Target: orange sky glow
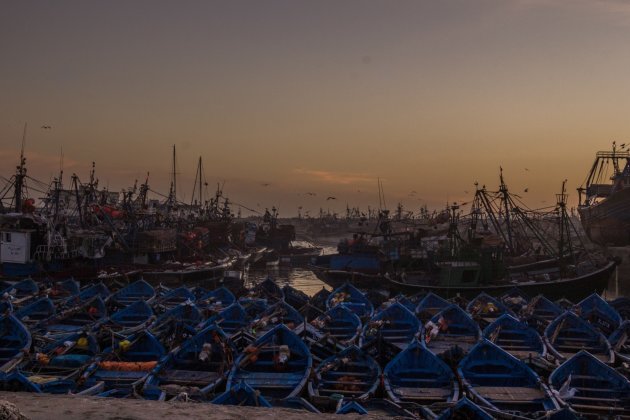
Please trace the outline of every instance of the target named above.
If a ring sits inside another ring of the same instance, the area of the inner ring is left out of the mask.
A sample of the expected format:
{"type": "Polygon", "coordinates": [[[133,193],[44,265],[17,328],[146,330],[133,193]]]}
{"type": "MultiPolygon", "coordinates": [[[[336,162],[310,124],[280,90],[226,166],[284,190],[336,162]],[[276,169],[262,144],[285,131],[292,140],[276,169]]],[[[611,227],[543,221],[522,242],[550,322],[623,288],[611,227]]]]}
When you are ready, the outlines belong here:
{"type": "Polygon", "coordinates": [[[202,155],[210,191],[220,182],[229,198],[257,211],[276,205],[283,217],[296,214],[299,207],[314,214],[321,208],[341,212],[348,206],[378,206],[377,179],[381,178],[389,208],[400,202],[415,212],[422,205],[441,209],[447,202],[471,200],[475,181],[495,190],[501,165],[509,187],[533,209],[551,204],[565,178],[573,205],[596,152],[630,139],[630,1],[614,0],[357,1],[250,0],[222,1],[5,1],[0,19],[0,176],[10,178],[18,161],[23,125],[28,122],[26,149],[29,175],[47,183],[57,174],[62,147],[66,182],[73,172],[85,181],[94,160],[100,185],[115,191],[143,181],[149,171],[152,189],[168,193],[172,144],[177,146],[180,200],[190,202],[198,157],[202,155]]]}

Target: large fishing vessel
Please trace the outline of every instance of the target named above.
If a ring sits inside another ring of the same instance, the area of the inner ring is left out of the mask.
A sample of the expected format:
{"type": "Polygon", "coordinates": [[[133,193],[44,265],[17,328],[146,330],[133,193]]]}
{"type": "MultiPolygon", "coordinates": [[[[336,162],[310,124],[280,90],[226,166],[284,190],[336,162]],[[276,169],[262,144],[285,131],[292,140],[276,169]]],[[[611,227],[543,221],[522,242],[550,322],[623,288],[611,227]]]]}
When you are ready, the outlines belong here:
{"type": "Polygon", "coordinates": [[[593,242],[602,245],[624,246],[630,244],[630,152],[625,144],[618,146],[614,143],[611,151],[598,151],[584,186],[578,188],[579,196],[579,203],[578,210],[583,227],[587,235],[593,242]]]}

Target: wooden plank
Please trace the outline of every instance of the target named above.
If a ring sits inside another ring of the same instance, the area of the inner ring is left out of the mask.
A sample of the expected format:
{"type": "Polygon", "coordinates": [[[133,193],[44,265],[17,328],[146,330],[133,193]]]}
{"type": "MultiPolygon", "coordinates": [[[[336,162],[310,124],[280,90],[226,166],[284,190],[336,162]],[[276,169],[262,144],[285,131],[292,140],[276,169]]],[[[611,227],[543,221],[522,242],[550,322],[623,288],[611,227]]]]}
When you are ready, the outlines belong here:
{"type": "Polygon", "coordinates": [[[539,389],[526,387],[498,387],[482,386],[480,387],[473,387],[478,393],[486,398],[501,401],[528,401],[546,397],[543,391],[539,389]]]}

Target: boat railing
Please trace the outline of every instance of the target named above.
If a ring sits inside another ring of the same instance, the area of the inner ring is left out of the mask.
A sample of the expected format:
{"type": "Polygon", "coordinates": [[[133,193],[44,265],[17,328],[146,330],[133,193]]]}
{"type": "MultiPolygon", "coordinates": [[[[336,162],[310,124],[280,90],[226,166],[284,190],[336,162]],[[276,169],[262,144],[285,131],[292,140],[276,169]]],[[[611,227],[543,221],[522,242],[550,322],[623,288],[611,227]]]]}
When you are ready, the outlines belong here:
{"type": "Polygon", "coordinates": [[[34,254],[34,259],[42,261],[43,260],[48,261],[56,259],[72,259],[78,257],[78,250],[76,249],[68,250],[67,246],[63,245],[38,245],[34,254]]]}

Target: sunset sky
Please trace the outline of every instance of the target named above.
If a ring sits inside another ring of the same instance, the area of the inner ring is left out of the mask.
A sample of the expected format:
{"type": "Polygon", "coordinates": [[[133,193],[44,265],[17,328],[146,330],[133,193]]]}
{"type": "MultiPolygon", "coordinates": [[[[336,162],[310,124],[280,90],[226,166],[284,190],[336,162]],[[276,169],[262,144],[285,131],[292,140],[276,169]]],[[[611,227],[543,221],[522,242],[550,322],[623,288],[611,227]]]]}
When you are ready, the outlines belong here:
{"type": "Polygon", "coordinates": [[[550,204],[565,178],[573,201],[597,151],[609,148],[612,141],[630,142],[630,0],[503,0],[359,1],[351,0],[99,1],[51,1],[5,0],[0,15],[0,175],[8,179],[17,163],[24,122],[28,122],[26,149],[30,176],[48,182],[57,172],[62,147],[66,181],[74,171],[84,181],[94,160],[101,185],[117,191],[150,174],[151,188],[167,193],[173,143],[177,146],[180,200],[190,201],[197,160],[203,156],[208,183],[225,182],[225,193],[235,201],[259,210],[276,205],[284,216],[296,214],[299,205],[314,214],[321,207],[339,211],[349,206],[378,205],[377,179],[381,178],[389,208],[401,200],[411,211],[426,203],[430,208],[443,207],[447,201],[469,201],[476,181],[495,189],[501,165],[510,188],[534,208],[550,204]]]}

